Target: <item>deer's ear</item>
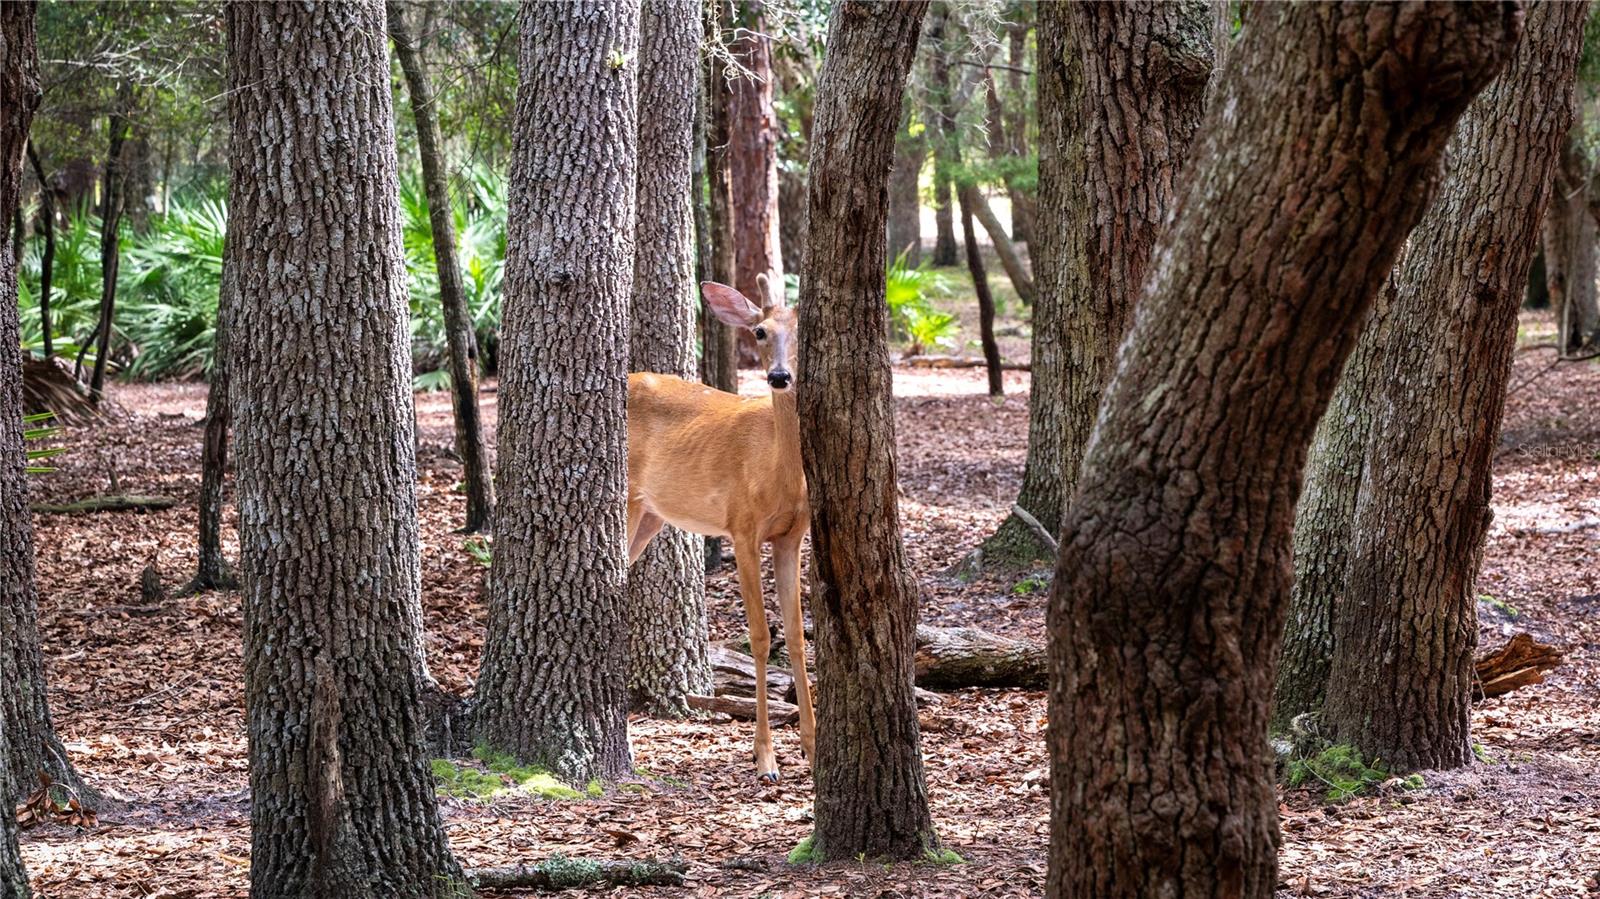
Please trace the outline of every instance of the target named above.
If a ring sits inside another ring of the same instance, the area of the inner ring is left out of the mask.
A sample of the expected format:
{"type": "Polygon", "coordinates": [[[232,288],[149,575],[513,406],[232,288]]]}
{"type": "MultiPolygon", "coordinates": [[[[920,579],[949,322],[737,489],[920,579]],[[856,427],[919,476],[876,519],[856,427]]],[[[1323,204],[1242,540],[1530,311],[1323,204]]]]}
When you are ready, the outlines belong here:
{"type": "Polygon", "coordinates": [[[707,281],[702,283],[701,289],[708,306],[718,319],[731,327],[742,328],[750,328],[762,319],[761,309],[753,304],[737,289],[720,283],[707,281]]]}

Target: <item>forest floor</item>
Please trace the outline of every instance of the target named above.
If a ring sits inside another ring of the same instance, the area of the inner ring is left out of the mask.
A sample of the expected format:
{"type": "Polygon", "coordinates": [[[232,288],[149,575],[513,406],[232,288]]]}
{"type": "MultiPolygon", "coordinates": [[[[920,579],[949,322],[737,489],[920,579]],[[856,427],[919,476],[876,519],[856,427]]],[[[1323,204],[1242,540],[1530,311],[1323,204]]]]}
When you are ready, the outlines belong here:
{"type": "MultiPolygon", "coordinates": [[[[41,613],[56,722],[79,769],[113,798],[91,829],[42,824],[24,832],[22,849],[41,897],[234,897],[247,895],[250,839],[238,592],[210,592],[142,606],[139,572],[153,560],[173,590],[191,573],[205,389],[201,384],[118,385],[113,396],[124,412],[106,424],[67,431],[58,472],[35,478],[36,500],[63,501],[109,492],[113,471],[121,492],[176,496],[180,507],[147,514],[37,515],[41,613]]],[[[1485,646],[1523,630],[1568,648],[1568,663],[1546,682],[1482,704],[1473,714],[1484,761],[1464,771],[1424,774],[1425,788],[1330,804],[1310,789],[1283,792],[1282,894],[1292,896],[1593,896],[1600,852],[1600,530],[1524,534],[1600,515],[1600,363],[1550,364],[1553,352],[1530,347],[1520,352],[1496,472],[1495,516],[1480,588],[1485,646]]],[[[811,782],[793,727],[775,729],[784,783],[758,784],[750,759],[753,726],[744,722],[631,720],[632,745],[645,785],[595,799],[541,800],[511,792],[491,800],[441,799],[453,847],[467,867],[566,857],[682,857],[690,864],[690,886],[639,892],[690,896],[1027,896],[1043,892],[1048,838],[1044,695],[1036,692],[975,690],[953,694],[921,715],[928,785],[939,833],[965,864],[788,866],[784,856],[810,832],[811,782]]],[[[896,370],[902,508],[908,557],[923,586],[922,620],[1042,640],[1046,568],[962,584],[943,574],[1001,520],[1018,487],[1026,442],[1026,373],[1008,373],[1003,402],[984,396],[982,370],[896,370]]],[[[470,690],[482,648],[486,573],[455,529],[463,513],[445,395],[418,395],[423,583],[429,663],[448,689],[470,690]]],[[[730,565],[707,590],[713,638],[738,638],[744,626],[730,565]]],[[[1014,305],[1001,320],[1005,356],[1025,360],[1027,340],[1014,305]]],[[[1549,317],[1528,315],[1522,342],[1549,341],[1549,317]]]]}

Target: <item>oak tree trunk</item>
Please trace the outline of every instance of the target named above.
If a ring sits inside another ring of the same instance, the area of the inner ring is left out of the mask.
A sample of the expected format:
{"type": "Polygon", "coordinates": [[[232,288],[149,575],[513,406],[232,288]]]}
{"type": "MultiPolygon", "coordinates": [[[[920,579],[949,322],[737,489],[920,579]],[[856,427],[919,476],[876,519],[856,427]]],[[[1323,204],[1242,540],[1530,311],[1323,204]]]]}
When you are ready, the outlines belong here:
{"type": "Polygon", "coordinates": [[[418,706],[422,635],[408,302],[399,223],[397,165],[383,3],[369,0],[343,4],[235,3],[226,7],[232,136],[231,228],[237,302],[228,349],[236,433],[252,828],[251,895],[258,897],[433,897],[462,883],[438,813],[418,706]]]}
{"type": "Polygon", "coordinates": [[[1382,312],[1375,389],[1367,396],[1372,422],[1349,539],[1347,582],[1333,618],[1334,648],[1322,729],[1334,742],[1347,743],[1398,770],[1457,767],[1471,762],[1470,718],[1477,626],[1475,582],[1490,519],[1491,469],[1516,340],[1517,316],[1551,183],[1568,130],[1575,72],[1582,46],[1586,4],[1540,2],[1528,9],[1524,34],[1508,67],[1465,113],[1444,156],[1440,188],[1391,275],[1393,297],[1382,312]]]}
{"type": "Polygon", "coordinates": [[[1587,176],[1583,151],[1579,143],[1582,139],[1581,120],[1564,143],[1555,174],[1555,189],[1544,218],[1542,236],[1550,303],[1554,311],[1558,330],[1557,346],[1561,354],[1574,354],[1587,342],[1600,335],[1600,309],[1597,305],[1597,222],[1590,212],[1593,201],[1589,195],[1597,188],[1587,176]]]}
{"type": "MultiPolygon", "coordinates": [[[[1012,235],[1007,234],[983,197],[979,194],[980,205],[975,205],[974,210],[990,237],[997,254],[1023,304],[1030,306],[1036,301],[1036,290],[1030,273],[1015,248],[1012,235]]],[[[988,114],[987,121],[988,155],[992,160],[1003,164],[1010,145],[1007,137],[1005,107],[1001,100],[997,83],[992,73],[986,70],[983,74],[988,114]]],[[[1006,173],[1004,181],[1011,204],[1013,231],[1017,230],[1017,222],[1032,216],[1032,209],[1024,211],[1024,204],[1031,206],[1032,198],[1025,195],[1016,184],[1016,177],[1006,173]]],[[[1023,233],[1031,233],[1026,225],[1022,227],[1023,233]]],[[[1010,168],[1002,168],[1001,172],[1009,172],[1010,168]]]]}
{"type": "MultiPolygon", "coordinates": [[[[1288,598],[1292,515],[1308,444],[1374,296],[1426,201],[1428,183],[1457,117],[1510,55],[1521,13],[1516,5],[1283,5],[1254,7],[1177,197],[1175,223],[1159,237],[1142,299],[1086,455],[1079,492],[1067,517],[1050,600],[1051,895],[1271,897],[1276,886],[1277,806],[1266,734],[1270,692],[1288,598]]],[[[1059,80],[1063,41],[1044,38],[1040,62],[1059,80]]]]}
{"type": "Polygon", "coordinates": [[[913,679],[917,589],[906,563],[900,528],[883,269],[888,180],[902,96],[927,3],[844,2],[830,14],[828,52],[818,82],[809,203],[809,264],[802,282],[798,395],[804,465],[811,503],[814,574],[810,601],[816,625],[818,672],[814,851],[820,858],[881,857],[915,860],[936,846],[921,758],[913,679]]]}
{"type": "Polygon", "coordinates": [[[927,143],[923,133],[911,134],[915,106],[909,100],[903,104],[889,187],[889,210],[887,228],[887,262],[892,263],[904,253],[907,267],[915,268],[922,262],[920,174],[927,155],[927,143]]]}
{"type": "MultiPolygon", "coordinates": [[[[729,85],[729,166],[732,196],[732,232],[735,255],[735,286],[748,297],[757,298],[764,308],[771,303],[757,284],[757,276],[764,273],[775,291],[784,289],[779,217],[778,128],[774,106],[772,47],[762,0],[746,0],[729,51],[751,74],[735,78],[729,85]]],[[[740,340],[747,340],[750,353],[754,359],[754,339],[741,332],[740,340]]]]}
{"type": "MultiPolygon", "coordinates": [[[[640,156],[637,168],[637,221],[632,283],[630,370],[666,373],[694,380],[697,296],[694,277],[691,198],[694,119],[700,36],[699,7],[696,0],[655,0],[641,7],[638,99],[640,156]]],[[[628,571],[629,687],[633,706],[660,715],[680,717],[690,714],[687,695],[708,693],[711,689],[702,538],[667,525],[628,571]]]]}
{"type": "MultiPolygon", "coordinates": [[[[37,785],[45,744],[60,751],[48,718],[38,637],[33,529],[29,506],[25,457],[16,253],[10,239],[0,236],[0,682],[6,684],[0,708],[0,858],[0,896],[24,899],[31,894],[18,845],[14,803],[37,785]]],[[[0,210],[18,207],[24,149],[41,94],[36,43],[36,8],[33,2],[0,3],[0,95],[7,99],[0,107],[0,210]]]]}
{"type": "Polygon", "coordinates": [[[627,734],[627,619],[625,578],[626,378],[629,360],[629,313],[635,261],[635,156],[638,137],[636,76],[640,12],[637,0],[595,0],[568,4],[531,4],[523,8],[511,179],[510,225],[502,333],[497,509],[487,637],[478,689],[480,739],[574,783],[615,779],[631,771],[627,734]]]}
{"type": "Polygon", "coordinates": [[[456,239],[436,97],[421,55],[420,45],[405,22],[402,4],[390,1],[388,8],[390,33],[407,84],[414,120],[429,218],[440,299],[446,333],[456,453],[461,458],[467,506],[463,532],[474,533],[488,530],[493,512],[494,496],[478,401],[479,360],[475,330],[456,253],[456,239]]]}
{"type": "Polygon", "coordinates": [[[934,155],[934,170],[933,177],[936,238],[931,264],[937,267],[955,266],[959,260],[954,224],[953,164],[949,152],[949,142],[955,137],[955,122],[947,113],[954,90],[951,80],[951,24],[948,2],[935,2],[929,21],[927,38],[931,61],[927,103],[927,131],[934,155]]]}
{"type": "Polygon", "coordinates": [[[235,252],[238,241],[233,234],[233,220],[230,216],[223,255],[213,347],[213,360],[209,379],[202,451],[202,477],[198,502],[197,571],[186,590],[238,589],[237,574],[227,562],[222,545],[223,505],[229,431],[232,424],[230,344],[237,299],[237,264],[235,252]]]}

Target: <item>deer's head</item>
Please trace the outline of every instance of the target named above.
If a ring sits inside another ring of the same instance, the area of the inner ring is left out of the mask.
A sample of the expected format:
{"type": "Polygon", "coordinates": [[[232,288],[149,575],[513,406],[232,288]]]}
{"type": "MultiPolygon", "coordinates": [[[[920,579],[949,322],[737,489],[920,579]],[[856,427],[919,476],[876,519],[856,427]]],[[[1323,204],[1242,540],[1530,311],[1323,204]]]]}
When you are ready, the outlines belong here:
{"type": "MultiPolygon", "coordinates": [[[[781,290],[772,297],[772,305],[765,310],[733,287],[710,281],[702,283],[701,287],[708,306],[718,319],[731,327],[747,330],[753,333],[768,383],[774,391],[788,390],[794,383],[794,362],[797,351],[797,314],[787,306],[781,290]]],[[[757,278],[763,293],[771,293],[764,273],[757,278]]]]}

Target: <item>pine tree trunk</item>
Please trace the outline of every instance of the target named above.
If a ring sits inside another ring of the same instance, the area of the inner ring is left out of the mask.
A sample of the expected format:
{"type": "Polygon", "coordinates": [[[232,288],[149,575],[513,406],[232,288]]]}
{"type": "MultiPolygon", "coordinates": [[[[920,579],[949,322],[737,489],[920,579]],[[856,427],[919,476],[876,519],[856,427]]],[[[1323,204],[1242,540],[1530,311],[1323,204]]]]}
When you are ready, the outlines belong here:
{"type": "Polygon", "coordinates": [[[46,178],[38,155],[30,140],[25,151],[40,185],[40,219],[44,242],[40,263],[40,281],[38,301],[40,316],[43,355],[47,359],[54,357],[53,330],[50,307],[55,249],[55,231],[56,217],[54,188],[46,178]]]}
{"type": "Polygon", "coordinates": [[[964,241],[969,272],[973,280],[980,313],[980,339],[986,366],[988,393],[991,397],[1004,396],[1001,359],[994,331],[995,308],[981,254],[976,241],[972,212],[981,199],[975,186],[966,186],[957,194],[961,209],[964,241]]]}
{"type": "Polygon", "coordinates": [[[818,857],[919,859],[937,844],[927,801],[913,683],[917,588],[906,564],[897,505],[893,415],[883,279],[888,179],[904,88],[927,2],[837,4],[830,15],[828,51],[818,82],[809,205],[811,260],[802,284],[798,396],[804,464],[811,503],[814,572],[811,599],[817,639],[818,675],[814,852],[818,857]]]}
{"type": "MultiPolygon", "coordinates": [[[[1182,183],[1174,224],[1159,239],[1139,314],[1118,360],[1064,532],[1050,599],[1052,844],[1049,893],[1056,896],[1272,897],[1276,885],[1277,805],[1266,738],[1270,691],[1289,594],[1290,526],[1308,444],[1373,298],[1425,203],[1427,184],[1458,116],[1509,56],[1521,14],[1515,5],[1282,5],[1255,6],[1182,183]]],[[[1046,40],[1046,78],[1060,79],[1061,41],[1046,40]]],[[[1059,114],[1041,103],[1042,119],[1059,114]]]]}
{"type": "Polygon", "coordinates": [[[927,156],[926,140],[920,133],[914,136],[910,132],[914,107],[912,103],[906,101],[903,105],[889,185],[889,212],[887,228],[887,262],[892,263],[904,252],[907,267],[916,267],[922,262],[921,225],[920,173],[927,156]]]}
{"type": "Polygon", "coordinates": [[[1545,254],[1550,302],[1555,314],[1558,331],[1557,345],[1562,355],[1575,353],[1589,340],[1600,335],[1600,312],[1597,308],[1596,273],[1597,224],[1591,212],[1589,193],[1596,188],[1586,176],[1586,167],[1581,146],[1582,130],[1580,120],[1564,145],[1555,175],[1555,189],[1543,222],[1542,243],[1545,254]]]}
{"type": "Polygon", "coordinates": [[[202,478],[198,502],[197,569],[195,577],[185,589],[194,592],[216,589],[237,589],[239,585],[236,574],[226,560],[222,545],[223,500],[229,432],[232,422],[229,345],[232,333],[232,322],[237,304],[236,239],[233,234],[233,219],[228,222],[229,238],[225,242],[213,344],[213,361],[209,379],[202,453],[202,478]]]}
{"type": "Polygon", "coordinates": [[[497,509],[488,628],[478,690],[480,739],[574,783],[615,780],[631,771],[628,742],[625,480],[629,306],[635,259],[635,158],[638,135],[636,67],[640,16],[638,0],[524,6],[511,179],[512,198],[502,333],[497,509]]]}
{"type": "MultiPolygon", "coordinates": [[[[8,228],[0,236],[0,360],[0,683],[7,685],[0,695],[3,726],[0,730],[0,798],[11,804],[37,787],[41,771],[80,794],[89,807],[99,799],[72,767],[51,720],[40,638],[35,567],[35,547],[25,462],[17,269],[8,228]]],[[[14,208],[19,202],[24,149],[40,96],[35,27],[35,6],[31,3],[0,3],[0,94],[9,99],[0,111],[0,210],[14,208]]],[[[0,896],[20,883],[26,889],[16,848],[14,816],[6,812],[0,831],[0,896]]]]}
{"type": "Polygon", "coordinates": [[[252,803],[251,895],[257,897],[435,897],[462,882],[437,809],[418,706],[421,653],[419,559],[408,315],[398,209],[398,180],[383,3],[231,4],[226,8],[233,154],[230,208],[237,302],[228,350],[233,377],[245,625],[245,683],[252,803]]]}
{"type": "Polygon", "coordinates": [[[127,113],[132,104],[132,89],[130,81],[124,80],[118,87],[116,105],[108,118],[108,153],[104,170],[101,212],[101,254],[102,289],[96,340],[96,353],[90,383],[90,399],[97,407],[104,395],[104,379],[109,356],[111,335],[114,329],[115,305],[119,264],[120,223],[125,203],[125,179],[123,168],[122,152],[128,132],[127,113]]]}
{"type": "Polygon", "coordinates": [[[1554,171],[1568,132],[1575,72],[1583,42],[1585,5],[1543,2],[1528,9],[1524,36],[1504,73],[1470,106],[1445,154],[1440,187],[1428,212],[1411,236],[1392,276],[1394,299],[1387,307],[1371,403],[1372,431],[1362,467],[1365,477],[1352,520],[1346,588],[1334,619],[1334,648],[1323,728],[1335,742],[1346,743],[1398,770],[1449,768],[1471,763],[1470,710],[1477,628],[1475,581],[1490,520],[1491,468],[1516,341],[1517,317],[1554,171]]]}
{"type": "MultiPolygon", "coordinates": [[[[754,77],[736,77],[730,84],[729,120],[730,150],[728,158],[732,190],[735,281],[731,284],[766,307],[771,302],[760,290],[756,277],[764,273],[775,291],[784,289],[779,216],[778,133],[774,106],[772,52],[762,0],[745,0],[741,26],[728,50],[754,77]]],[[[753,338],[739,337],[750,341],[748,349],[754,354],[753,338]]]]}
{"type": "MultiPolygon", "coordinates": [[[[692,237],[691,176],[695,99],[700,37],[699,8],[696,0],[654,0],[641,6],[638,103],[640,156],[637,174],[637,223],[631,311],[630,368],[695,379],[696,299],[692,237]]],[[[708,644],[702,538],[667,525],[628,571],[629,685],[633,706],[660,715],[679,718],[689,714],[688,695],[709,695],[712,684],[708,644]]]]}
{"type": "Polygon", "coordinates": [[[467,506],[463,532],[474,533],[488,530],[493,513],[494,497],[478,402],[479,359],[475,330],[456,253],[456,236],[445,167],[443,140],[439,128],[436,98],[417,43],[407,26],[400,3],[390,2],[387,9],[391,37],[407,84],[415,125],[433,244],[440,299],[446,333],[456,451],[462,462],[467,506]]]}
{"type": "Polygon", "coordinates": [[[927,130],[934,154],[934,175],[933,179],[936,238],[931,264],[937,267],[955,266],[959,261],[954,225],[954,200],[952,163],[949,143],[955,136],[955,122],[946,115],[952,94],[950,50],[949,45],[950,17],[948,2],[936,2],[929,18],[927,39],[931,58],[930,86],[927,107],[927,130]]]}

